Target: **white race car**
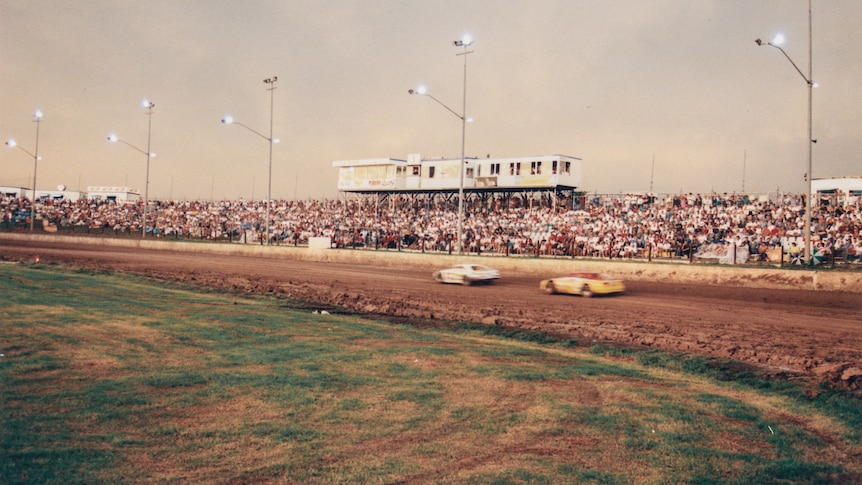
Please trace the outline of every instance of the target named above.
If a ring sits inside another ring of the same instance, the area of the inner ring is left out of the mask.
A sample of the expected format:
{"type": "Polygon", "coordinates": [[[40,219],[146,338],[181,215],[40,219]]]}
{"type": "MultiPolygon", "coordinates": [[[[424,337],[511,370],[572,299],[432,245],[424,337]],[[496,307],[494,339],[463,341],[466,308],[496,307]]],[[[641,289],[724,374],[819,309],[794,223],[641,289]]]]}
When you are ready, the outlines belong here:
{"type": "Polygon", "coordinates": [[[433,275],[434,280],[441,283],[456,283],[466,285],[470,285],[474,283],[489,283],[496,279],[500,278],[500,274],[498,270],[479,264],[474,264],[466,263],[464,264],[458,264],[449,268],[442,269],[434,272],[433,275]]]}

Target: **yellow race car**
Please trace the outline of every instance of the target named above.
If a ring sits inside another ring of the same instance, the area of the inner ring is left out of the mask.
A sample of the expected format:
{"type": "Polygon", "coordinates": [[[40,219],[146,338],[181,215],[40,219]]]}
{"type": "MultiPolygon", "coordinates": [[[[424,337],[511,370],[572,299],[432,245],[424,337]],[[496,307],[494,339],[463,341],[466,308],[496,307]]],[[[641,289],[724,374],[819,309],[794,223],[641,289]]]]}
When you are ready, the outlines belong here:
{"type": "Polygon", "coordinates": [[[625,292],[625,285],[622,279],[611,277],[603,274],[592,272],[577,272],[564,276],[550,279],[542,280],[539,285],[540,289],[549,294],[562,293],[580,295],[584,297],[591,297],[594,295],[599,295],[619,293],[625,292]]]}

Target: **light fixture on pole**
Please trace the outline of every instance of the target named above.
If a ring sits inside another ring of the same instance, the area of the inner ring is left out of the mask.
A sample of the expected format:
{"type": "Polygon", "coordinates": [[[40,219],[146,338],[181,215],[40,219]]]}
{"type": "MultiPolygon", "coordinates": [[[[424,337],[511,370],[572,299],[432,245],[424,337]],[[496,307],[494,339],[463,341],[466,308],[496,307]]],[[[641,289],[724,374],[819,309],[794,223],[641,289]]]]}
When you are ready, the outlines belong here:
{"type": "Polygon", "coordinates": [[[147,156],[146,164],[145,181],[145,190],[142,220],[142,239],[146,234],[148,207],[148,195],[149,175],[150,159],[156,156],[151,150],[151,118],[155,104],[145,98],[142,102],[142,107],[146,109],[146,113],[148,117],[148,126],[147,147],[146,151],[119,138],[116,134],[112,133],[108,135],[107,140],[112,143],[120,142],[147,156]]]}
{"type": "Polygon", "coordinates": [[[270,85],[267,89],[271,94],[270,126],[269,137],[235,120],[231,115],[227,115],[222,118],[222,123],[227,125],[234,124],[238,125],[263,138],[268,141],[269,147],[268,176],[268,185],[265,217],[266,245],[270,245],[270,214],[271,196],[272,174],[272,163],[273,143],[279,143],[278,139],[273,138],[274,91],[276,88],[275,84],[277,80],[277,75],[263,80],[265,84],[270,85]]]}
{"type": "Polygon", "coordinates": [[[36,124],[36,130],[35,153],[31,153],[17,143],[14,139],[10,138],[5,144],[11,148],[17,147],[35,159],[34,160],[33,187],[32,193],[30,221],[30,232],[34,230],[36,198],[36,191],[37,171],[38,161],[41,157],[38,156],[39,144],[39,136],[40,126],[43,116],[41,110],[37,109],[34,114],[34,121],[36,124]]]}
{"type": "MultiPolygon", "coordinates": [[[[119,138],[116,134],[112,133],[108,135],[107,140],[112,143],[122,143],[147,156],[147,171],[146,176],[148,180],[149,166],[149,160],[157,155],[156,154],[139,148],[136,146],[131,144],[119,138]]],[[[143,212],[142,237],[145,237],[146,231],[146,226],[148,193],[145,188],[145,200],[143,212]]],[[[149,148],[149,141],[148,146],[149,148]]]]}
{"type": "MultiPolygon", "coordinates": [[[[142,150],[136,146],[129,143],[124,140],[119,138],[116,134],[112,133],[108,135],[107,140],[112,143],[122,143],[143,154],[147,155],[147,177],[148,179],[149,165],[149,160],[157,155],[151,152],[142,150]]],[[[145,200],[143,215],[143,219],[142,238],[145,237],[146,229],[147,206],[146,199],[145,200]]],[[[149,140],[148,142],[148,148],[149,146],[149,140]]]]}
{"type": "Polygon", "coordinates": [[[427,92],[423,85],[414,90],[408,90],[409,94],[416,94],[426,96],[432,99],[452,113],[461,120],[462,124],[461,157],[459,167],[459,186],[457,232],[459,254],[463,253],[463,230],[464,208],[464,188],[465,154],[466,126],[467,119],[466,116],[466,97],[467,75],[467,54],[473,53],[468,48],[473,45],[474,41],[469,35],[464,35],[461,40],[454,41],[453,45],[457,47],[463,47],[463,52],[456,53],[456,56],[464,56],[463,85],[462,114],[458,113],[427,92]]]}
{"type": "Polygon", "coordinates": [[[811,230],[813,205],[812,200],[812,169],[813,145],[817,140],[813,138],[812,103],[813,89],[815,85],[812,74],[812,21],[811,0],[808,1],[809,55],[808,75],[806,76],[780,45],[784,42],[784,36],[778,33],[772,41],[765,42],[760,39],[754,40],[758,46],[766,45],[778,49],[793,66],[801,76],[806,83],[808,95],[808,153],[807,170],[805,177],[807,184],[806,203],[804,225],[804,236],[805,258],[808,265],[814,265],[811,230]]]}
{"type": "Polygon", "coordinates": [[[154,105],[155,104],[145,98],[142,101],[142,107],[147,110],[146,113],[148,117],[148,125],[147,148],[146,154],[147,156],[146,167],[145,190],[145,195],[143,215],[142,239],[145,236],[147,224],[148,204],[149,173],[151,153],[151,122],[154,105]]]}

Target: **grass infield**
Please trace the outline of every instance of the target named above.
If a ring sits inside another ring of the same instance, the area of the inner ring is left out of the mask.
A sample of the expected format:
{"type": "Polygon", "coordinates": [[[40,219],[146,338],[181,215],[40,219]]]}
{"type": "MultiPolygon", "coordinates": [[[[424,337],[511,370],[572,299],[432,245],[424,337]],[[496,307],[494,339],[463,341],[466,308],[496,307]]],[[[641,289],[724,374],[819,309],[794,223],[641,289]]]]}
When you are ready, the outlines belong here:
{"type": "Polygon", "coordinates": [[[589,350],[539,333],[496,332],[496,327],[457,322],[448,329],[426,329],[341,315],[314,314],[287,300],[206,291],[125,274],[97,273],[59,266],[0,264],[0,483],[475,483],[714,484],[862,483],[862,401],[856,396],[825,389],[812,398],[790,383],[764,380],[702,358],[595,347],[589,350]]]}

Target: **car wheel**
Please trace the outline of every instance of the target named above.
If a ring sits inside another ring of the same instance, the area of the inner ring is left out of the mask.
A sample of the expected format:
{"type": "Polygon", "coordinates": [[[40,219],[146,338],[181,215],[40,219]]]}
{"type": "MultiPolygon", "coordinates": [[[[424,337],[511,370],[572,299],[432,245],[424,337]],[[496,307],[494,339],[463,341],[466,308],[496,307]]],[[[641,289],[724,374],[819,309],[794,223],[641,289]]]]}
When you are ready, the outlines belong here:
{"type": "Polygon", "coordinates": [[[553,282],[548,282],[548,283],[545,288],[545,293],[549,294],[551,295],[556,294],[556,289],[553,282]]]}
{"type": "Polygon", "coordinates": [[[433,274],[433,277],[436,282],[441,283],[443,280],[441,273],[438,271],[433,274]]]}
{"type": "Polygon", "coordinates": [[[472,284],[472,280],[465,276],[463,277],[462,278],[462,285],[469,286],[472,284]]]}
{"type": "Polygon", "coordinates": [[[589,286],[590,285],[584,285],[580,293],[582,297],[589,298],[593,296],[593,294],[589,286]]]}

